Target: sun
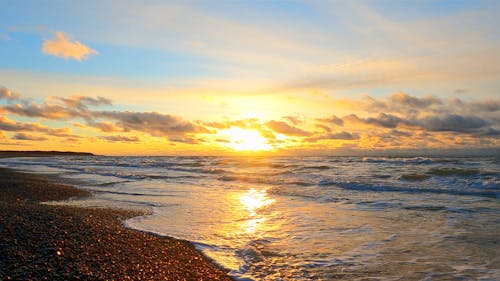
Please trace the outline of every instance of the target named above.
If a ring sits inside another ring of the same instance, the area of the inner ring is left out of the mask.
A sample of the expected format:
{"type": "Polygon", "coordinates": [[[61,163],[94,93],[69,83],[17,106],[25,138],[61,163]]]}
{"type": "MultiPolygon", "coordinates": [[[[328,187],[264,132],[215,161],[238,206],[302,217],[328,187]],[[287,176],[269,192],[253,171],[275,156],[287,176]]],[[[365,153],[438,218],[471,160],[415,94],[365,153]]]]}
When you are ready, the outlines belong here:
{"type": "Polygon", "coordinates": [[[237,151],[267,151],[273,148],[269,143],[267,139],[260,134],[257,130],[245,129],[233,126],[233,127],[219,131],[219,134],[223,139],[227,141],[226,145],[231,148],[237,151]]]}

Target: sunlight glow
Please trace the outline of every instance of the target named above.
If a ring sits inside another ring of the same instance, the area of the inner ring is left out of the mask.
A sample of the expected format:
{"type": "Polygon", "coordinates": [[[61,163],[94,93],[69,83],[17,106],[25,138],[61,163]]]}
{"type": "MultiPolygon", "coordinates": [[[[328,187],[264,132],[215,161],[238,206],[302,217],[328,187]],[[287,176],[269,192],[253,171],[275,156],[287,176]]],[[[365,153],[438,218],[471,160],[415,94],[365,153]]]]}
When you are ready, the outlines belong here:
{"type": "Polygon", "coordinates": [[[265,217],[261,217],[259,218],[255,218],[245,221],[241,226],[244,231],[244,233],[251,234],[256,233],[264,222],[267,220],[265,217]]]}
{"type": "Polygon", "coordinates": [[[231,127],[231,128],[219,131],[219,135],[224,139],[228,141],[226,145],[237,151],[267,151],[273,149],[266,138],[261,135],[257,130],[244,129],[237,127],[231,127]]]}
{"type": "Polygon", "coordinates": [[[245,234],[254,234],[260,229],[261,229],[263,224],[267,221],[267,217],[262,215],[263,214],[258,214],[258,210],[266,207],[274,203],[276,199],[269,198],[266,190],[264,189],[259,190],[252,188],[240,196],[240,202],[245,210],[248,211],[248,215],[247,219],[241,224],[241,228],[245,234]]]}
{"type": "Polygon", "coordinates": [[[266,190],[257,190],[253,188],[252,188],[240,197],[240,201],[243,205],[249,212],[251,216],[255,216],[257,210],[270,205],[275,202],[275,200],[268,197],[267,194],[266,190]]]}

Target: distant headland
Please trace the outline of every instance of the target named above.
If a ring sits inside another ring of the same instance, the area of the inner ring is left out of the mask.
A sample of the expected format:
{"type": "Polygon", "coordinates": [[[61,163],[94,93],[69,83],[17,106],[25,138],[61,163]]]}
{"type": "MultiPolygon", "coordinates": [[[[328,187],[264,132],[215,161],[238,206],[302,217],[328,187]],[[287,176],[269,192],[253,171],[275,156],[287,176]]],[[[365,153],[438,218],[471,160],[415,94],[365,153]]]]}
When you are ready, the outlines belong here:
{"type": "Polygon", "coordinates": [[[0,149],[0,158],[13,157],[38,157],[59,156],[94,156],[94,154],[86,152],[82,152],[62,151],[1,151],[0,149]]]}

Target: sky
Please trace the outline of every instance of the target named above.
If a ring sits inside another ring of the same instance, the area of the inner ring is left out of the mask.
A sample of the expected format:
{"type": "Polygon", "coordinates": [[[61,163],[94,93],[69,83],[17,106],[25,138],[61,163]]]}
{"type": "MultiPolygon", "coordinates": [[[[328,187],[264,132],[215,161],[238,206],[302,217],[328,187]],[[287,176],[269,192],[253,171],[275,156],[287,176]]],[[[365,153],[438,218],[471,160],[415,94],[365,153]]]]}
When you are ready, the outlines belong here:
{"type": "Polygon", "coordinates": [[[150,1],[20,1],[0,0],[0,150],[48,150],[85,151],[107,155],[199,155],[252,154],[323,154],[339,155],[354,152],[429,150],[452,149],[463,150],[500,149],[500,1],[150,1]]]}

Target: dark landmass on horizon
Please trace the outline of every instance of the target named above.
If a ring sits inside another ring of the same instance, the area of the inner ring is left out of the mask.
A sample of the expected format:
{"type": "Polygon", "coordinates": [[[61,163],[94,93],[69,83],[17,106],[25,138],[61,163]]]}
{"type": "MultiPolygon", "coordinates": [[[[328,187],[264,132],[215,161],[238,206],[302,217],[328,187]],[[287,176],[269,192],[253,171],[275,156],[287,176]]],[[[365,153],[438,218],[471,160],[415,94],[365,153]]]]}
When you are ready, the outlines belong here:
{"type": "Polygon", "coordinates": [[[84,208],[39,204],[42,202],[89,196],[90,193],[70,186],[49,182],[46,176],[16,172],[10,169],[0,168],[0,280],[159,280],[232,280],[225,271],[217,267],[206,257],[196,250],[192,244],[187,241],[164,237],[130,229],[124,227],[122,221],[127,218],[144,214],[136,211],[84,208]]]}

